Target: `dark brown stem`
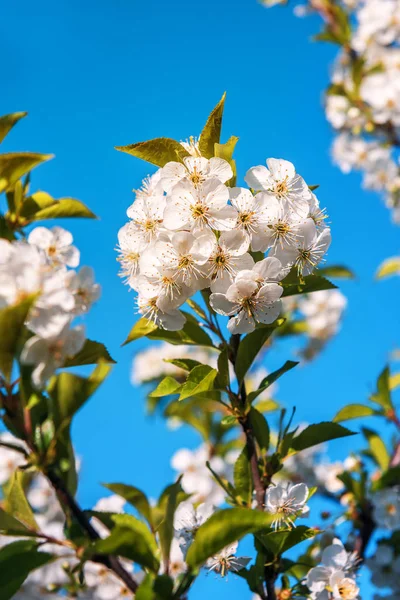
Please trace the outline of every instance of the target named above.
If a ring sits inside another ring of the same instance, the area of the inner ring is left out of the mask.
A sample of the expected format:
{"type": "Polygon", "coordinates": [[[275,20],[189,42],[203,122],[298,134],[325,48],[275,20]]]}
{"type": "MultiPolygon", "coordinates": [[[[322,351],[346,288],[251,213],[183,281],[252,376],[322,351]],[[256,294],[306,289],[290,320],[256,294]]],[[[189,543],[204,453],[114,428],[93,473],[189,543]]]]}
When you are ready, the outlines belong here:
{"type": "Polygon", "coordinates": [[[266,580],[266,584],[267,596],[268,600],[276,600],[275,583],[275,581],[269,578],[267,579],[266,580]]]}
{"type": "Polygon", "coordinates": [[[355,543],[354,547],[355,553],[356,551],[361,562],[363,562],[365,558],[365,554],[367,547],[375,529],[375,523],[372,516],[372,506],[369,502],[359,513],[358,518],[361,524],[359,528],[359,533],[355,543]]]}
{"type": "MultiPolygon", "coordinates": [[[[47,470],[45,474],[55,490],[63,508],[67,507],[76,520],[92,541],[101,540],[100,536],[91,523],[89,519],[78,505],[72,495],[70,494],[61,478],[51,470],[47,470]]],[[[129,573],[124,568],[116,557],[104,555],[97,555],[91,558],[96,562],[103,564],[117,575],[131,592],[135,593],[138,587],[137,583],[129,573]]]]}

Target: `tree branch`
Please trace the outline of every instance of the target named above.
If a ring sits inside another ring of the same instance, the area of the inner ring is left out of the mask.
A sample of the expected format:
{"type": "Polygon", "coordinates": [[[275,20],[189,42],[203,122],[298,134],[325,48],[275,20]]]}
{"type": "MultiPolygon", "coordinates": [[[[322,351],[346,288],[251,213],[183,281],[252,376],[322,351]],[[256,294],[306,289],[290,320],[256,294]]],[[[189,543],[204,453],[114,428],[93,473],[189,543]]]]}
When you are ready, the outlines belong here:
{"type": "MultiPolygon", "coordinates": [[[[63,508],[67,507],[84,531],[86,531],[90,539],[94,541],[101,539],[98,533],[91,523],[89,519],[78,505],[72,495],[70,494],[61,478],[53,471],[47,470],[45,474],[55,490],[63,508]]],[[[137,592],[138,587],[137,583],[128,571],[124,569],[117,557],[104,555],[97,555],[93,557],[94,561],[102,564],[114,572],[124,583],[129,590],[133,593],[137,592]]]]}

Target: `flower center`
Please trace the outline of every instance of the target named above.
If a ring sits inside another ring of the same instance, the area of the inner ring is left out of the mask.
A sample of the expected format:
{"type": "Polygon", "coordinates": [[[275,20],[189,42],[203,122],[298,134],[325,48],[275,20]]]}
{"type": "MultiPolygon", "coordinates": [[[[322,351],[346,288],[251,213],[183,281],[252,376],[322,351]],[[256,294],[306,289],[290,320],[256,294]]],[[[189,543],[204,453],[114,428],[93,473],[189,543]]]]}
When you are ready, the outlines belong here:
{"type": "Polygon", "coordinates": [[[197,202],[197,203],[191,206],[191,209],[192,217],[196,220],[206,223],[207,219],[208,207],[201,203],[202,202],[197,202]]]}
{"type": "Polygon", "coordinates": [[[341,598],[343,598],[343,600],[353,600],[357,597],[358,593],[358,589],[356,585],[355,585],[353,581],[349,580],[350,581],[344,581],[338,586],[338,590],[341,598]]]}
{"type": "Polygon", "coordinates": [[[275,189],[274,191],[278,198],[282,198],[283,197],[287,194],[288,190],[287,177],[285,177],[285,179],[281,181],[277,181],[275,184],[275,189]]]}
{"type": "Polygon", "coordinates": [[[388,515],[392,516],[396,515],[397,512],[396,507],[394,504],[389,504],[387,505],[386,506],[386,511],[388,515]]]}
{"type": "Polygon", "coordinates": [[[201,172],[197,170],[197,168],[195,165],[192,172],[191,172],[189,177],[194,187],[198,187],[205,179],[201,172]]]}

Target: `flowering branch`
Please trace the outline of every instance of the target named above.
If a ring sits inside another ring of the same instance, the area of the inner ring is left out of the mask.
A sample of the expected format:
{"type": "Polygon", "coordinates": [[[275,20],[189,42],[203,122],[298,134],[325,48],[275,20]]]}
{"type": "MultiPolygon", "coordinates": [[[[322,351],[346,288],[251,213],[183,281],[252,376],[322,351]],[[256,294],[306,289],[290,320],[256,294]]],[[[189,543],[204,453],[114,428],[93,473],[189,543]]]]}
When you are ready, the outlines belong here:
{"type": "MultiPolygon", "coordinates": [[[[45,473],[50,482],[54,488],[60,501],[62,507],[69,510],[76,520],[92,541],[101,540],[100,536],[76,501],[67,489],[62,480],[53,470],[47,469],[45,473]]],[[[135,593],[138,589],[138,585],[134,578],[128,573],[117,558],[113,556],[105,556],[97,555],[91,558],[96,562],[101,563],[115,573],[124,583],[131,592],[135,593]]]]}

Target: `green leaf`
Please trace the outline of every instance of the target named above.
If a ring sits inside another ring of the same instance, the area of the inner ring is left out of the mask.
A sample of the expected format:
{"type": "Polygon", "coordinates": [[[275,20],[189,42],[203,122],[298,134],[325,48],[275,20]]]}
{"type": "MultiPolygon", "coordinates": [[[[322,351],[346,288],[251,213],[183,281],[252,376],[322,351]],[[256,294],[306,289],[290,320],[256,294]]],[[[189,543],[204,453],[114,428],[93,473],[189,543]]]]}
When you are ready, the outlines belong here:
{"type": "Polygon", "coordinates": [[[53,155],[47,154],[41,154],[29,152],[22,152],[18,153],[6,153],[0,155],[0,193],[1,193],[13,185],[22,177],[27,173],[40,164],[53,158],[53,155]]]}
{"type": "Polygon", "coordinates": [[[276,322],[268,326],[263,326],[248,334],[242,339],[239,345],[235,367],[236,375],[240,384],[242,382],[247,372],[250,368],[254,360],[261,349],[276,328],[284,323],[284,319],[278,319],[276,322]]]}
{"type": "Polygon", "coordinates": [[[226,389],[230,384],[229,364],[228,353],[227,347],[224,347],[220,353],[218,359],[218,373],[215,386],[221,389],[226,389]]]}
{"type": "Polygon", "coordinates": [[[182,386],[179,398],[180,401],[193,396],[201,395],[214,389],[214,381],[218,373],[218,371],[207,365],[199,365],[190,372],[186,381],[182,386]]]}
{"type": "Polygon", "coordinates": [[[129,154],[160,167],[162,167],[169,162],[174,161],[182,162],[183,157],[189,156],[189,154],[179,142],[169,138],[154,138],[156,139],[124,146],[117,146],[116,150],[129,154]]]}
{"type": "Polygon", "coordinates": [[[116,514],[111,517],[115,524],[115,526],[108,537],[94,542],[87,550],[86,554],[88,558],[94,554],[100,554],[120,556],[131,560],[144,567],[149,569],[155,573],[159,570],[159,562],[156,557],[157,547],[155,540],[153,536],[145,524],[131,515],[125,514],[116,514]]]}
{"type": "Polygon", "coordinates": [[[17,304],[12,306],[8,306],[0,310],[0,370],[6,380],[10,380],[13,362],[19,348],[21,337],[24,329],[24,325],[31,307],[36,298],[36,295],[31,295],[17,304]]]}
{"type": "Polygon", "coordinates": [[[329,265],[329,266],[318,268],[318,274],[325,277],[330,277],[344,279],[355,279],[355,273],[345,266],[341,265],[329,265]]]}
{"type": "Polygon", "coordinates": [[[24,540],[15,542],[8,544],[0,549],[0,570],[1,574],[0,593],[0,600],[10,600],[20,589],[25,580],[31,572],[55,559],[52,554],[44,552],[38,551],[38,543],[32,540],[24,540]]]}
{"type": "MultiPolygon", "coordinates": [[[[127,344],[143,337],[147,337],[150,339],[165,341],[174,345],[201,345],[214,347],[212,340],[202,327],[201,328],[195,320],[187,320],[183,328],[179,331],[169,331],[158,328],[153,322],[142,317],[133,327],[123,345],[127,344]]],[[[185,313],[185,316],[193,319],[193,316],[185,313]]]]}
{"type": "Polygon", "coordinates": [[[189,374],[186,381],[182,386],[179,399],[180,401],[190,397],[206,395],[208,397],[208,392],[214,391],[214,384],[217,374],[217,370],[207,365],[199,365],[192,370],[189,374]]]}
{"type": "Polygon", "coordinates": [[[252,494],[253,486],[250,463],[249,452],[246,444],[241,452],[234,465],[234,485],[237,493],[247,506],[251,507],[252,494]]]}
{"type": "Polygon", "coordinates": [[[304,278],[303,283],[297,278],[297,274],[292,272],[282,281],[283,289],[282,297],[286,297],[294,295],[314,292],[323,290],[336,289],[337,286],[325,278],[318,275],[309,275],[304,278]]]}
{"type": "Polygon", "coordinates": [[[313,538],[317,533],[321,533],[314,529],[309,528],[306,526],[298,526],[294,529],[273,531],[263,535],[257,535],[257,537],[262,543],[266,549],[273,553],[273,555],[277,557],[303,541],[313,538]]]}
{"type": "Polygon", "coordinates": [[[122,497],[130,504],[135,507],[142,516],[148,521],[151,526],[152,522],[152,516],[151,507],[145,494],[138,488],[128,485],[120,483],[113,483],[109,484],[101,484],[114,493],[122,497]]]}
{"type": "Polygon", "coordinates": [[[206,123],[200,135],[199,144],[199,149],[202,155],[207,158],[210,158],[214,156],[214,144],[219,143],[222,125],[222,119],[226,94],[224,93],[221,99],[210,114],[206,123]]]}
{"type": "Polygon", "coordinates": [[[397,374],[390,375],[389,382],[389,386],[391,391],[395,390],[396,389],[400,386],[400,373],[395,373],[397,374]]]}
{"type": "Polygon", "coordinates": [[[135,600],[156,600],[155,594],[153,590],[154,577],[151,573],[147,573],[144,578],[141,582],[135,594],[135,600]]]}
{"type": "Polygon", "coordinates": [[[199,361],[187,358],[179,358],[175,359],[164,359],[163,358],[164,362],[172,364],[183,370],[190,372],[192,370],[196,367],[203,365],[199,361]]]}
{"type": "Polygon", "coordinates": [[[231,136],[227,142],[223,144],[215,143],[214,146],[214,153],[215,157],[221,158],[225,160],[229,163],[231,167],[233,172],[233,177],[225,184],[230,187],[234,187],[236,183],[236,162],[232,158],[234,150],[239,138],[235,136],[231,136]]]}
{"type": "Polygon", "coordinates": [[[374,491],[387,488],[398,485],[398,483],[400,480],[400,466],[389,467],[391,468],[384,472],[378,480],[374,481],[373,486],[374,491]]]}
{"type": "Polygon", "coordinates": [[[18,112],[9,114],[0,117],[0,143],[2,142],[9,132],[15,125],[18,121],[26,116],[28,112],[18,112]]]}
{"type": "Polygon", "coordinates": [[[155,390],[148,395],[152,398],[157,398],[171,395],[179,393],[180,389],[181,389],[182,385],[171,376],[166,376],[158,385],[155,390]]]}
{"type": "Polygon", "coordinates": [[[370,407],[360,404],[351,404],[342,408],[334,417],[333,422],[339,422],[352,419],[370,416],[377,414],[377,411],[370,407]]]}
{"type": "Polygon", "coordinates": [[[37,221],[58,218],[96,218],[96,215],[84,204],[81,201],[68,197],[56,199],[46,192],[38,191],[24,200],[20,211],[20,215],[30,221],[37,221]]]}
{"type": "Polygon", "coordinates": [[[296,436],[293,439],[290,447],[298,452],[305,449],[327,441],[353,435],[355,435],[355,433],[336,423],[330,422],[321,422],[321,423],[308,426],[296,436]]]}
{"type": "Polygon", "coordinates": [[[92,396],[111,370],[111,366],[101,361],[87,379],[64,371],[51,379],[48,388],[48,392],[51,398],[52,419],[55,431],[51,442],[57,463],[60,469],[62,478],[71,494],[76,494],[77,480],[74,452],[70,436],[70,427],[72,418],[90,396],[92,396]]]}
{"type": "Polygon", "coordinates": [[[253,392],[249,393],[247,397],[247,403],[250,404],[264,391],[274,383],[278,379],[284,374],[299,364],[298,362],[290,361],[286,361],[284,365],[279,369],[271,373],[262,380],[260,385],[258,389],[253,392]]]}
{"type": "Polygon", "coordinates": [[[83,349],[74,356],[68,359],[64,364],[64,368],[76,366],[96,364],[95,363],[102,361],[109,363],[115,363],[104,344],[88,339],[84,343],[83,349]]]}
{"type": "Polygon", "coordinates": [[[86,378],[67,372],[62,372],[58,375],[52,378],[48,387],[48,392],[52,399],[53,415],[54,421],[56,425],[60,424],[67,419],[70,420],[73,416],[82,406],[95,392],[110,372],[111,368],[107,363],[100,363],[93,371],[90,376],[86,378]]]}
{"type": "Polygon", "coordinates": [[[263,415],[255,408],[252,406],[249,412],[248,417],[250,421],[254,435],[262,453],[264,453],[268,451],[270,440],[270,432],[268,423],[263,415]]]}
{"type": "Polygon", "coordinates": [[[36,532],[33,532],[29,529],[22,523],[13,516],[0,508],[0,532],[2,535],[19,536],[28,537],[32,536],[36,536],[36,532]]]}
{"type": "Polygon", "coordinates": [[[163,514],[163,518],[158,528],[158,533],[164,562],[169,560],[171,544],[174,534],[174,515],[180,500],[179,496],[182,492],[180,478],[177,482],[167,487],[163,492],[158,503],[158,507],[163,514]]]}
{"type": "Polygon", "coordinates": [[[135,323],[130,332],[128,336],[122,345],[125,345],[131,342],[146,336],[153,331],[158,329],[154,322],[145,318],[141,318],[135,323]]]}
{"type": "Polygon", "coordinates": [[[400,275],[400,257],[394,257],[386,260],[381,264],[376,274],[376,279],[380,279],[394,275],[400,275]]]}
{"type": "Polygon", "coordinates": [[[193,311],[204,320],[207,320],[207,316],[206,314],[199,304],[195,302],[192,298],[189,298],[186,302],[193,311]]]}
{"type": "Polygon", "coordinates": [[[380,468],[385,471],[389,468],[390,462],[390,456],[382,439],[376,432],[370,429],[366,428],[362,428],[362,431],[368,442],[370,451],[373,457],[380,468]]]}
{"type": "Polygon", "coordinates": [[[375,394],[371,395],[370,400],[376,403],[384,408],[385,410],[390,411],[394,410],[391,396],[390,385],[390,372],[389,367],[385,367],[379,376],[377,382],[377,391],[375,394]]]}
{"type": "Polygon", "coordinates": [[[232,509],[224,509],[216,512],[198,529],[196,536],[188,551],[186,559],[187,564],[193,569],[200,567],[208,558],[218,553],[221,549],[248,534],[263,530],[269,529],[274,517],[274,515],[245,508],[234,508],[232,509]]]}
{"type": "Polygon", "coordinates": [[[24,483],[24,473],[18,470],[13,473],[8,486],[6,498],[6,509],[8,513],[12,514],[14,518],[30,529],[37,531],[38,529],[32,510],[27,500],[25,495],[23,481],[24,483]]]}
{"type": "MultiPolygon", "coordinates": [[[[192,320],[187,320],[182,329],[178,331],[168,331],[157,328],[146,335],[149,339],[153,339],[165,341],[174,345],[200,345],[214,348],[214,345],[210,337],[200,325],[192,320]]],[[[189,317],[188,313],[184,313],[187,318],[189,317]]]]}

